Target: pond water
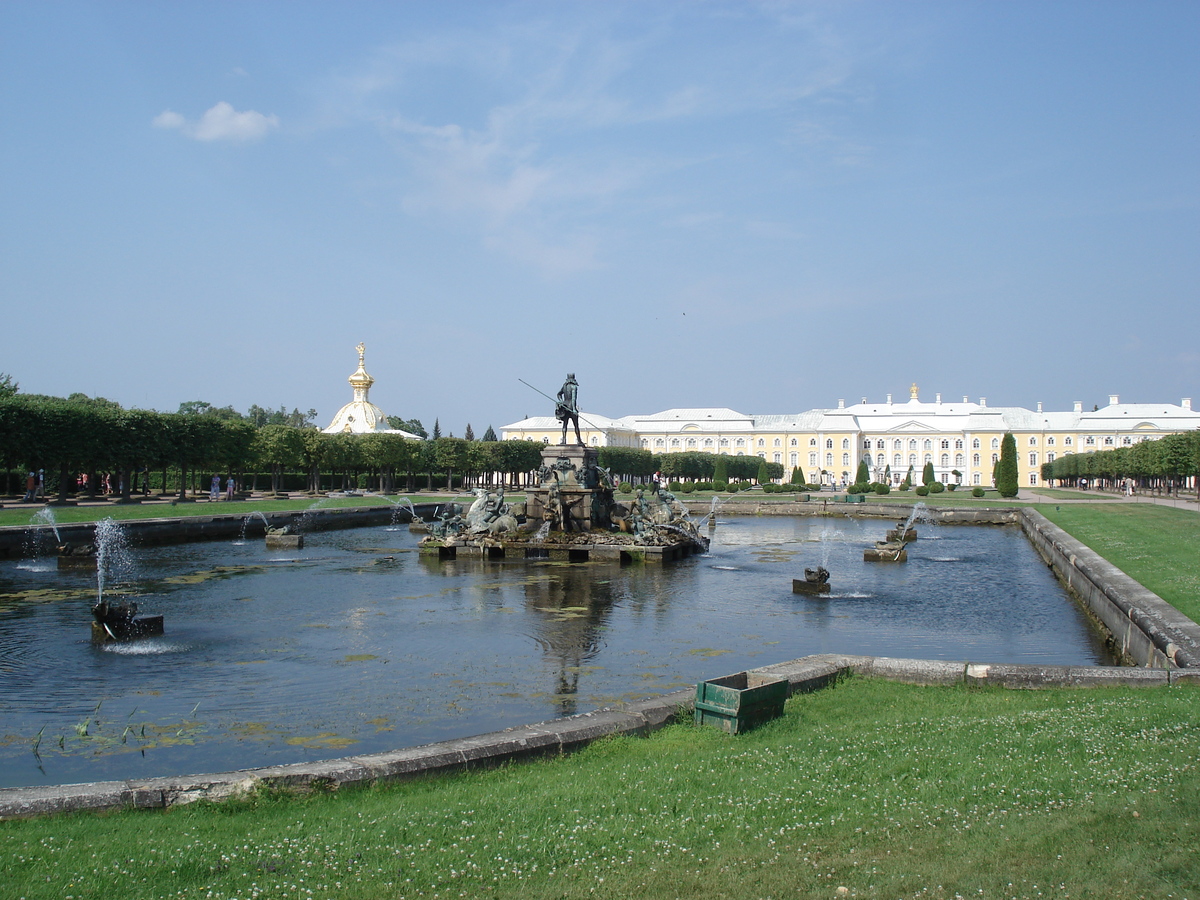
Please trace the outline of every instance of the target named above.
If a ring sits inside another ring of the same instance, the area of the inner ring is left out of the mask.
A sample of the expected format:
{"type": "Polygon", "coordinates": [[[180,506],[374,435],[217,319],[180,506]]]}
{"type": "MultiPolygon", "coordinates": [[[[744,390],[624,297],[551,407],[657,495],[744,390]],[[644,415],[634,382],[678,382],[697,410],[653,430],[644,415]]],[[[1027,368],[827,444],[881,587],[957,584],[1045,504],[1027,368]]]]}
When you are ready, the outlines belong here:
{"type": "Polygon", "coordinates": [[[381,751],[538,721],[692,685],[701,680],[820,652],[1009,663],[1112,664],[1099,637],[1016,527],[923,526],[905,565],[863,563],[861,552],[889,526],[882,521],[760,518],[721,521],[709,553],[667,566],[455,561],[441,563],[418,556],[416,535],[383,527],[310,534],[301,552],[266,551],[261,540],[132,549],[125,585],[106,588],[106,596],[136,596],[143,613],[165,615],[166,636],[127,644],[91,645],[88,639],[95,575],[59,573],[46,559],[0,563],[0,787],[217,771],[381,751]],[[833,592],[819,599],[792,594],[790,580],[819,563],[831,570],[833,592]]]}

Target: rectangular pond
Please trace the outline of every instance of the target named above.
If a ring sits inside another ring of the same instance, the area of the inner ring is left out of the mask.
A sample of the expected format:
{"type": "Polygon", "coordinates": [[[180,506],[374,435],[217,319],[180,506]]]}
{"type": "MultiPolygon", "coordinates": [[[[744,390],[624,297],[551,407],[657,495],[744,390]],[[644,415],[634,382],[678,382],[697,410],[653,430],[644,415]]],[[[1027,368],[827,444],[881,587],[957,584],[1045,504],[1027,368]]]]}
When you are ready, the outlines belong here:
{"type": "Polygon", "coordinates": [[[303,551],[267,551],[262,540],[129,549],[121,586],[106,588],[106,596],[134,596],[144,613],[165,616],[165,637],[97,647],[88,642],[95,575],[58,572],[50,559],[0,562],[0,787],[206,772],[373,752],[495,730],[672,690],[740,670],[822,652],[969,661],[1087,665],[1112,663],[1098,634],[1016,527],[923,526],[905,564],[863,563],[862,549],[881,537],[888,523],[868,520],[763,518],[720,521],[709,553],[668,566],[428,560],[417,553],[417,536],[383,527],[309,534],[303,551]],[[816,564],[831,570],[832,593],[816,598],[792,594],[791,581],[816,564]]]}

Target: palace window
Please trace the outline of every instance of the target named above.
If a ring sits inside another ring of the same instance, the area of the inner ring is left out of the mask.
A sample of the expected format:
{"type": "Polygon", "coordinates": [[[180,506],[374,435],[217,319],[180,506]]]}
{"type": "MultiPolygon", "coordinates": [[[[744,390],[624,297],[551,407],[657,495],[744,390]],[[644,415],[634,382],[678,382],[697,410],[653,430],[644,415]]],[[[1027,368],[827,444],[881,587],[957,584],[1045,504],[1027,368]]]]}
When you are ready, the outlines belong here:
{"type": "Polygon", "coordinates": [[[842,449],[847,451],[850,447],[850,440],[847,438],[843,438],[842,443],[842,449]]]}
{"type": "Polygon", "coordinates": [[[901,439],[896,439],[893,446],[894,450],[901,450],[903,445],[901,439]]]}
{"type": "Polygon", "coordinates": [[[759,437],[758,441],[758,445],[761,449],[761,447],[765,447],[765,440],[759,437]]]}
{"type": "Polygon", "coordinates": [[[1037,444],[1037,440],[1036,436],[1031,436],[1029,439],[1029,445],[1032,446],[1036,446],[1037,444]]]}
{"type": "Polygon", "coordinates": [[[981,477],[980,473],[976,472],[973,476],[973,485],[981,485],[981,477]]]}
{"type": "Polygon", "coordinates": [[[1034,451],[1029,453],[1029,466],[1037,466],[1037,462],[1038,456],[1036,451],[1034,451]]]}
{"type": "Polygon", "coordinates": [[[672,438],[670,444],[672,448],[676,448],[680,446],[680,442],[678,438],[672,438]]]}
{"type": "Polygon", "coordinates": [[[944,438],[941,442],[941,449],[949,449],[949,440],[944,438]]]}
{"type": "Polygon", "coordinates": [[[1064,440],[1065,446],[1073,446],[1073,439],[1071,436],[1067,436],[1064,440]]]}
{"type": "Polygon", "coordinates": [[[914,438],[909,441],[909,450],[914,452],[917,448],[917,442],[914,438]]]}
{"type": "Polygon", "coordinates": [[[833,467],[833,453],[827,453],[825,459],[825,463],[826,467],[833,467]]]}
{"type": "Polygon", "coordinates": [[[847,467],[850,463],[850,453],[843,453],[842,458],[842,465],[847,467]]]}
{"type": "Polygon", "coordinates": [[[1132,445],[1132,439],[1128,436],[1123,438],[1122,443],[1127,446],[1132,445]]]}
{"type": "Polygon", "coordinates": [[[1114,442],[1112,436],[1106,436],[1104,439],[1104,444],[1107,446],[1112,446],[1114,442]]]}
{"type": "Polygon", "coordinates": [[[1085,439],[1085,444],[1088,446],[1093,446],[1095,442],[1094,436],[1089,435],[1085,439]]]}
{"type": "Polygon", "coordinates": [[[949,468],[949,454],[943,453],[940,458],[940,464],[943,469],[949,468]]]}
{"type": "Polygon", "coordinates": [[[655,446],[660,448],[665,446],[665,442],[663,438],[659,438],[655,440],[655,446]]]}
{"type": "Polygon", "coordinates": [[[868,454],[864,457],[864,461],[868,467],[874,466],[872,455],[868,454]]]}
{"type": "Polygon", "coordinates": [[[894,455],[893,460],[894,465],[898,468],[902,466],[902,455],[898,453],[894,455]]]}
{"type": "Polygon", "coordinates": [[[924,450],[931,450],[933,445],[931,440],[927,439],[924,442],[924,450]]]}
{"type": "Polygon", "coordinates": [[[779,438],[775,438],[773,444],[773,446],[777,447],[781,446],[781,441],[779,438]]]}
{"type": "Polygon", "coordinates": [[[776,451],[773,455],[773,461],[776,463],[781,463],[782,459],[782,454],[776,451]]]}
{"type": "Polygon", "coordinates": [[[993,465],[998,462],[999,456],[998,454],[993,453],[992,456],[992,461],[993,465]]]}
{"type": "Polygon", "coordinates": [[[790,465],[794,468],[798,466],[798,453],[792,452],[789,456],[790,465]]]}
{"type": "Polygon", "coordinates": [[[798,441],[795,437],[790,440],[790,446],[794,447],[798,446],[798,441]]]}
{"type": "Polygon", "coordinates": [[[724,447],[728,446],[729,442],[727,438],[720,438],[719,441],[719,446],[724,447]]]}
{"type": "Polygon", "coordinates": [[[743,438],[737,438],[736,441],[736,446],[738,447],[742,447],[746,444],[743,438]]]}
{"type": "Polygon", "coordinates": [[[979,438],[975,438],[972,442],[972,449],[980,449],[981,445],[979,438]]]}
{"type": "Polygon", "coordinates": [[[696,445],[696,440],[693,438],[687,438],[686,445],[690,448],[694,448],[696,445]]]}
{"type": "Polygon", "coordinates": [[[963,440],[958,438],[955,442],[955,450],[963,450],[963,440]]]}
{"type": "Polygon", "coordinates": [[[643,449],[649,449],[650,445],[649,439],[643,438],[641,442],[643,449]]]}
{"type": "Polygon", "coordinates": [[[964,465],[964,454],[958,452],[955,456],[955,466],[959,467],[964,465]]]}
{"type": "Polygon", "coordinates": [[[809,445],[810,447],[814,447],[818,446],[817,438],[813,437],[815,438],[810,438],[809,445]]]}
{"type": "Polygon", "coordinates": [[[1031,486],[1036,486],[1038,482],[1037,480],[1038,478],[1037,473],[1031,472],[1029,476],[1029,482],[1031,486]]]}
{"type": "Polygon", "coordinates": [[[704,441],[704,447],[709,448],[713,446],[713,440],[710,438],[706,438],[704,441]]]}
{"type": "Polygon", "coordinates": [[[809,466],[816,466],[818,463],[818,454],[815,452],[809,452],[809,466]]]}
{"type": "Polygon", "coordinates": [[[1047,439],[1047,443],[1050,447],[1051,446],[1055,445],[1055,437],[1050,435],[1047,439]]]}
{"type": "Polygon", "coordinates": [[[1055,452],[1051,451],[1047,453],[1047,462],[1053,462],[1056,458],[1055,452]]]}
{"type": "Polygon", "coordinates": [[[924,456],[924,463],[933,463],[933,457],[931,453],[926,453],[924,456]]]}
{"type": "Polygon", "coordinates": [[[876,443],[876,449],[881,450],[885,449],[885,442],[882,440],[878,440],[876,443]]]}
{"type": "Polygon", "coordinates": [[[863,443],[863,449],[867,450],[871,450],[871,439],[865,439],[863,443]]]}
{"type": "Polygon", "coordinates": [[[981,461],[980,456],[978,453],[972,455],[972,464],[974,467],[978,467],[981,461]]]}
{"type": "Polygon", "coordinates": [[[917,462],[917,457],[915,453],[910,453],[908,458],[910,466],[914,466],[917,462]]]}

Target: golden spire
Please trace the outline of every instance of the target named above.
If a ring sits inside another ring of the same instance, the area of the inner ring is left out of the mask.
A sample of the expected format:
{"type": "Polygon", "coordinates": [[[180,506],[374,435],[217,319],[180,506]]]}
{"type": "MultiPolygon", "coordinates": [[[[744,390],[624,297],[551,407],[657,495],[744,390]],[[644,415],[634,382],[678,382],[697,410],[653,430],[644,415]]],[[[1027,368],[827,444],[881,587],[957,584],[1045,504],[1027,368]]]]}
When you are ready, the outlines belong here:
{"type": "Polygon", "coordinates": [[[358,368],[348,379],[354,390],[354,399],[365,401],[370,388],[375,380],[366,372],[364,366],[365,346],[361,341],[356,347],[359,357],[358,368]]]}
{"type": "Polygon", "coordinates": [[[918,385],[914,382],[910,388],[910,397],[913,401],[918,399],[918,385]]]}

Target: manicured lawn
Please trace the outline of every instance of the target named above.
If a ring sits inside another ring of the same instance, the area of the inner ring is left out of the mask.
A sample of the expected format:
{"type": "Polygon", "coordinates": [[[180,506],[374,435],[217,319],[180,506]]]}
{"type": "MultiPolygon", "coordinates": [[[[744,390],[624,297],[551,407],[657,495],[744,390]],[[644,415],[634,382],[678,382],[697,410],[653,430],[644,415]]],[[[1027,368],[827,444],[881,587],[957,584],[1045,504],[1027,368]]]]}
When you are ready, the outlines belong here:
{"type": "MultiPolygon", "coordinates": [[[[301,511],[318,504],[323,509],[390,505],[387,500],[376,496],[342,498],[312,498],[281,500],[254,499],[245,501],[216,501],[200,500],[172,505],[168,502],[153,502],[126,505],[110,504],[57,507],[50,507],[57,523],[95,522],[108,517],[118,521],[132,519],[171,518],[191,516],[246,515],[254,511],[268,512],[301,511]]],[[[0,526],[27,526],[36,510],[29,508],[13,509],[0,509],[0,526]]],[[[453,499],[466,499],[468,495],[428,495],[414,494],[409,497],[414,503],[429,502],[446,502],[453,499]]],[[[390,498],[396,501],[400,495],[390,498]]]]}
{"type": "Polygon", "coordinates": [[[608,739],[576,755],[484,772],[305,798],[269,796],[217,806],[190,806],[159,813],[84,814],[0,824],[0,883],[7,898],[127,898],[555,898],[1038,897],[1155,898],[1200,896],[1200,688],[1016,691],[917,687],[857,678],[789,702],[785,718],[741,737],[678,724],[650,738],[608,739]]]}
{"type": "Polygon", "coordinates": [[[1084,505],[1038,506],[1040,512],[1147,588],[1158,594],[1194,621],[1200,622],[1200,517],[1195,512],[1165,506],[1109,503],[1084,505]]]}

